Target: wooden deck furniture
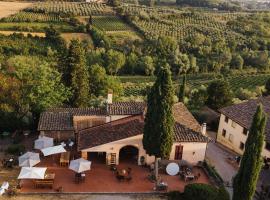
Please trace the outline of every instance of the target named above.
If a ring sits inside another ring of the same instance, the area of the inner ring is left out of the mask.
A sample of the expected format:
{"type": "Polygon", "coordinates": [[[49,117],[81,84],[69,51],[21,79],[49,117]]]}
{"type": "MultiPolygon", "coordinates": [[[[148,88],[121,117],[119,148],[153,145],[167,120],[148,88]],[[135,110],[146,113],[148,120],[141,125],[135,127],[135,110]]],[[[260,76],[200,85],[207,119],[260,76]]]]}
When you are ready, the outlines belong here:
{"type": "Polygon", "coordinates": [[[128,181],[128,182],[132,180],[131,172],[131,168],[127,169],[129,170],[121,169],[123,170],[118,170],[116,174],[116,178],[120,181],[128,181]]]}
{"type": "Polygon", "coordinates": [[[60,166],[68,166],[69,165],[70,157],[70,152],[63,152],[65,153],[61,153],[60,160],[60,166]]]}
{"type": "Polygon", "coordinates": [[[35,188],[41,188],[48,187],[52,189],[53,187],[55,176],[55,174],[53,173],[49,174],[46,174],[44,179],[40,179],[34,180],[35,188]]]}
{"type": "Polygon", "coordinates": [[[76,183],[80,183],[85,181],[86,174],[84,173],[76,173],[75,176],[75,181],[76,183]]]}
{"type": "Polygon", "coordinates": [[[159,191],[167,191],[168,189],[168,184],[164,182],[159,182],[161,183],[157,183],[155,188],[154,189],[154,190],[159,191]]]}

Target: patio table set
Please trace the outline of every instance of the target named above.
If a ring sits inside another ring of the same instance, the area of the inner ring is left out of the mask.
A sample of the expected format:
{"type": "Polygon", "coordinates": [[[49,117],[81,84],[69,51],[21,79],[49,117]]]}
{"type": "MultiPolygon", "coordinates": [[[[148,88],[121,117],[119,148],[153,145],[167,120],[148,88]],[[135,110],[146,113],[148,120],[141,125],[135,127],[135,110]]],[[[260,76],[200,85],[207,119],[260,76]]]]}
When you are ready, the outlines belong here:
{"type": "MultiPolygon", "coordinates": [[[[53,188],[55,177],[55,173],[47,173],[47,167],[33,167],[40,162],[40,157],[39,153],[32,152],[28,152],[19,157],[19,166],[22,167],[20,173],[18,177],[19,180],[24,179],[30,179],[34,182],[35,188],[44,187],[48,187],[53,188]]],[[[76,160],[73,160],[69,163],[70,153],[66,151],[63,144],[58,145],[53,147],[53,138],[43,136],[38,138],[35,142],[35,148],[42,152],[44,156],[48,156],[57,154],[61,154],[60,159],[60,166],[67,166],[69,165],[69,169],[76,171],[77,177],[79,173],[81,178],[86,175],[80,174],[85,171],[90,170],[91,166],[91,162],[81,158],[76,160]]]]}
{"type": "Polygon", "coordinates": [[[115,169],[117,170],[116,172],[116,176],[117,180],[122,181],[128,181],[128,182],[132,180],[131,171],[133,170],[130,168],[126,169],[123,169],[119,170],[115,169]]]}

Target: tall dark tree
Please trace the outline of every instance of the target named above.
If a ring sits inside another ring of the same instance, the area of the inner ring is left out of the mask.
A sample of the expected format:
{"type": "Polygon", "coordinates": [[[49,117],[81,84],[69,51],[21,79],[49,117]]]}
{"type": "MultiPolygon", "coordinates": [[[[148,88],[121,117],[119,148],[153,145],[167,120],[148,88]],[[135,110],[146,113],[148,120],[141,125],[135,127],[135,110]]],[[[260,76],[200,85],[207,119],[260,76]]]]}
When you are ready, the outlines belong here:
{"type": "Polygon", "coordinates": [[[179,98],[179,102],[184,102],[185,95],[186,91],[186,74],[184,74],[183,77],[182,84],[180,85],[178,97],[179,98]]]}
{"type": "Polygon", "coordinates": [[[270,79],[268,79],[265,84],[265,90],[264,95],[266,96],[270,95],[270,79]]]}
{"type": "Polygon", "coordinates": [[[208,98],[206,102],[206,103],[210,108],[214,109],[218,109],[225,106],[232,104],[232,100],[233,96],[232,92],[231,92],[229,83],[225,80],[217,80],[210,83],[210,84],[207,89],[208,98]]]}
{"type": "Polygon", "coordinates": [[[245,146],[245,149],[239,170],[233,181],[233,200],[252,200],[254,195],[259,174],[261,169],[262,163],[261,153],[263,147],[266,122],[266,116],[263,110],[262,105],[259,105],[255,114],[253,120],[248,136],[245,146]]]}
{"type": "Polygon", "coordinates": [[[173,142],[173,130],[174,120],[172,112],[173,100],[173,87],[171,77],[171,73],[168,65],[164,65],[166,66],[160,68],[158,74],[156,81],[148,95],[147,106],[147,111],[145,119],[144,133],[143,138],[143,145],[148,155],[155,156],[155,173],[157,179],[158,173],[157,167],[159,158],[168,158],[170,153],[173,142]]]}
{"type": "Polygon", "coordinates": [[[85,52],[81,44],[78,40],[72,40],[69,49],[67,61],[68,61],[67,83],[71,88],[73,91],[73,96],[71,100],[72,105],[76,107],[86,107],[88,103],[89,94],[88,73],[86,66],[85,52]]]}

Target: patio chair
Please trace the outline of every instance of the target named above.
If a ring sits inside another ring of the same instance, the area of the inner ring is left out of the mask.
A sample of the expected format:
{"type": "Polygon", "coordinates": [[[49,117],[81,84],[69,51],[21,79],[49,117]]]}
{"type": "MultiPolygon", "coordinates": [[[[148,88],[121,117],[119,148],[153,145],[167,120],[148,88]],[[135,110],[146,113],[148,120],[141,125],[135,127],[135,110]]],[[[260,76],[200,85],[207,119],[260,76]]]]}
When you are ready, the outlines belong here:
{"type": "Polygon", "coordinates": [[[126,178],[127,182],[130,182],[132,180],[132,176],[129,174],[126,178]]]}
{"type": "Polygon", "coordinates": [[[117,170],[116,177],[119,182],[125,179],[124,178],[124,177],[120,175],[119,176],[119,172],[117,170]]]}
{"type": "Polygon", "coordinates": [[[127,172],[129,175],[131,174],[132,170],[132,168],[128,167],[127,172]]]}
{"type": "Polygon", "coordinates": [[[194,176],[194,180],[198,180],[200,178],[201,174],[199,172],[198,174],[194,176]]]}
{"type": "Polygon", "coordinates": [[[61,186],[57,188],[56,187],[55,191],[61,193],[64,191],[62,186],[61,186]]]}
{"type": "Polygon", "coordinates": [[[117,171],[117,168],[115,164],[111,164],[113,165],[110,165],[110,170],[114,172],[117,171]]]}

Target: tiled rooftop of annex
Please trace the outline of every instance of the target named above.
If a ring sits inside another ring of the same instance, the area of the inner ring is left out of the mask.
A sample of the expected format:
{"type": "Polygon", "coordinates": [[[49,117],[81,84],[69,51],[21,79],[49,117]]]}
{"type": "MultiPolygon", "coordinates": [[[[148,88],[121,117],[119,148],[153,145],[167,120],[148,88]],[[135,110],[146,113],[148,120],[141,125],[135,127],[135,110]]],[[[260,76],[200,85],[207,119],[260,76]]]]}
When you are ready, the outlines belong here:
{"type": "MultiPolygon", "coordinates": [[[[155,191],[153,189],[155,185],[147,178],[150,173],[148,168],[141,167],[135,164],[123,163],[117,166],[118,169],[126,169],[131,166],[132,170],[132,180],[129,182],[119,182],[116,178],[116,176],[113,171],[110,170],[110,167],[102,163],[92,162],[91,170],[85,172],[86,176],[85,181],[80,183],[75,183],[75,173],[67,167],[60,167],[57,162],[56,156],[54,159],[48,158],[43,159],[42,162],[37,165],[37,167],[47,167],[47,173],[55,173],[55,178],[54,182],[53,189],[47,188],[35,188],[34,184],[32,180],[22,180],[20,185],[22,187],[20,191],[22,193],[51,193],[56,192],[56,188],[62,187],[64,193],[150,193],[155,191]]],[[[170,176],[160,172],[161,178],[163,181],[168,183],[168,191],[175,191],[173,190],[183,191],[185,186],[186,185],[192,183],[200,183],[211,184],[208,178],[205,174],[202,169],[197,168],[193,168],[194,175],[200,173],[201,175],[198,180],[185,182],[181,180],[179,176],[170,176]]]]}

